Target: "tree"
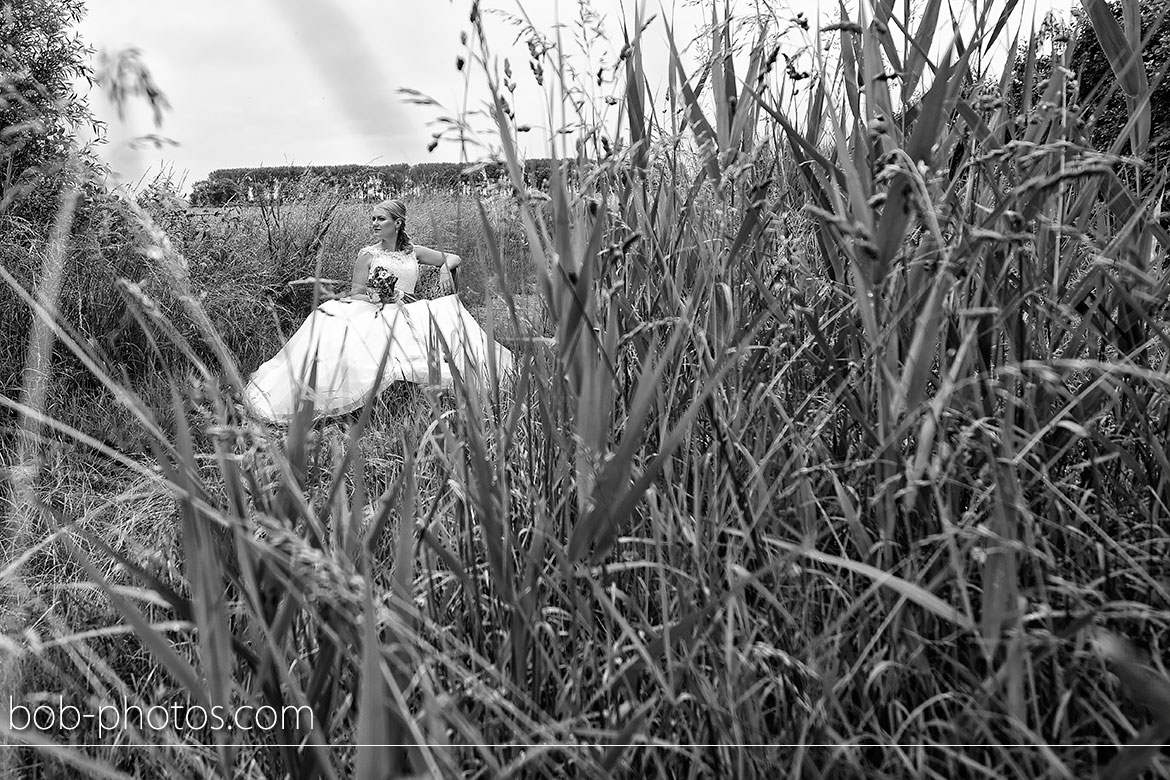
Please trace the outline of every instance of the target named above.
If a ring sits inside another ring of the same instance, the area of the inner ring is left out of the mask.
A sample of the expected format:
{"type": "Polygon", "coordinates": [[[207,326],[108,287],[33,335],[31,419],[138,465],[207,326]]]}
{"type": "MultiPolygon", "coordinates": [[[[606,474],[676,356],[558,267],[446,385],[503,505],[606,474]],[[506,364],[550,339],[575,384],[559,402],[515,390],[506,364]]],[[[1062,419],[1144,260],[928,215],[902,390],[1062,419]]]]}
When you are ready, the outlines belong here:
{"type": "Polygon", "coordinates": [[[15,213],[38,224],[53,214],[61,171],[74,152],[80,152],[86,166],[96,165],[96,159],[88,149],[77,149],[77,131],[88,125],[98,134],[102,127],[93,116],[87,102],[73,90],[75,82],[95,83],[89,61],[92,51],[74,30],[84,14],[83,0],[0,0],[0,179],[0,213],[15,213]]]}
{"type": "MultiPolygon", "coordinates": [[[[1094,121],[1091,138],[1097,149],[1108,149],[1121,134],[1130,117],[1125,94],[1111,85],[1115,84],[1110,64],[1093,27],[1083,14],[1078,14],[1075,30],[1073,62],[1079,76],[1081,96],[1092,103],[1094,121]]],[[[1150,125],[1152,129],[1149,146],[1143,159],[1157,171],[1170,160],[1170,87],[1162,72],[1170,56],[1170,0],[1143,0],[1138,5],[1140,16],[1140,33],[1143,41],[1142,60],[1152,91],[1150,99],[1150,125]]],[[[1115,2],[1108,4],[1120,26],[1123,22],[1120,3],[1115,2]]],[[[1123,154],[1132,153],[1127,140],[1121,150],[1123,154]]]]}
{"type": "MultiPolygon", "coordinates": [[[[1078,80],[1076,92],[1070,95],[1070,99],[1081,101],[1083,117],[1090,122],[1089,139],[1092,147],[1100,151],[1109,150],[1120,137],[1130,118],[1130,109],[1092,22],[1083,10],[1075,7],[1071,24],[1061,24],[1046,18],[1041,40],[1053,40],[1058,50],[1062,45],[1072,47],[1069,60],[1078,80]]],[[[1156,172],[1170,162],[1170,85],[1163,70],[1170,57],[1170,0],[1145,0],[1138,4],[1143,65],[1150,88],[1150,116],[1151,136],[1143,159],[1156,172]]],[[[1028,50],[1023,46],[1016,59],[1008,98],[1016,113],[1022,110],[1028,50]]],[[[1037,100],[1041,83],[1052,74],[1052,57],[1045,54],[1036,57],[1032,82],[1033,101],[1037,100]]],[[[1122,29],[1125,23],[1120,1],[1106,5],[1122,29]]],[[[1129,141],[1126,137],[1118,150],[1122,154],[1133,154],[1129,141]]]]}

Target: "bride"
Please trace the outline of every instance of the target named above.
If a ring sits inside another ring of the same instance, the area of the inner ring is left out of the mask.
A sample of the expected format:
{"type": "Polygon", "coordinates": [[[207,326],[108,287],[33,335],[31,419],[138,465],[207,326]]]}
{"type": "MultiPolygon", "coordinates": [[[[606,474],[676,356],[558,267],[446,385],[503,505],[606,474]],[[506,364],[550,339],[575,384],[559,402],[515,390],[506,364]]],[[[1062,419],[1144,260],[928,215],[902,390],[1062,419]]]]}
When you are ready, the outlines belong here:
{"type": "Polygon", "coordinates": [[[465,381],[473,375],[486,382],[507,375],[513,367],[512,353],[489,339],[455,294],[432,300],[415,300],[412,295],[419,276],[419,263],[455,269],[461,262],[460,256],[412,244],[406,230],[406,206],[398,200],[387,200],[373,207],[370,223],[379,242],[361,249],[355,263],[351,296],[323,302],[292,336],[278,354],[258,368],[247,383],[246,400],[256,414],[271,421],[285,421],[295,413],[299,398],[312,398],[317,417],[344,414],[361,408],[372,394],[380,392],[394,380],[451,387],[454,373],[447,357],[465,381]],[[386,361],[379,377],[379,366],[386,361]]]}

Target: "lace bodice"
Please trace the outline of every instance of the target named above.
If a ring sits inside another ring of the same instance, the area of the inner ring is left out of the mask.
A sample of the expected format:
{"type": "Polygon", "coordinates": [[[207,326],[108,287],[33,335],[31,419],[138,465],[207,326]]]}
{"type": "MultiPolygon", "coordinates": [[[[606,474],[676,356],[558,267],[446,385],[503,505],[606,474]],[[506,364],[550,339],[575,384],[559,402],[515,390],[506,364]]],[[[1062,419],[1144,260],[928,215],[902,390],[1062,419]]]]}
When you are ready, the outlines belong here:
{"type": "Polygon", "coordinates": [[[417,257],[413,251],[388,251],[381,249],[377,244],[366,248],[371,256],[369,267],[370,272],[379,267],[385,268],[399,278],[397,289],[405,293],[414,294],[419,276],[419,265],[417,257]]]}

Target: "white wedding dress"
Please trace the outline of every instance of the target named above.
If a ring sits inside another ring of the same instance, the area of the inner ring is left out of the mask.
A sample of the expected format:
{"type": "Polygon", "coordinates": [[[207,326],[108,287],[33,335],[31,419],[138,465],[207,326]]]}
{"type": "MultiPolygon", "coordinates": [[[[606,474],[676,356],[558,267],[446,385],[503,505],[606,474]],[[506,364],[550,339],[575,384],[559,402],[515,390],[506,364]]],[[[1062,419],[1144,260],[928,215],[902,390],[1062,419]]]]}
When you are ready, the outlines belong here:
{"type": "MultiPolygon", "coordinates": [[[[454,293],[437,299],[411,302],[370,302],[352,299],[330,300],[320,305],[296,331],[277,355],[259,367],[249,380],[245,393],[248,406],[259,416],[272,421],[286,421],[294,415],[299,397],[313,397],[315,417],[344,414],[362,408],[372,393],[382,392],[391,382],[404,381],[450,388],[455,380],[447,355],[465,381],[490,382],[493,378],[488,366],[494,361],[495,381],[501,381],[512,373],[514,362],[511,352],[490,339],[454,293]],[[385,354],[385,364],[381,377],[377,372],[385,354]],[[309,382],[315,365],[315,383],[309,382]]],[[[398,277],[397,290],[413,294],[420,273],[415,252],[388,252],[373,246],[370,270],[385,268],[398,277]]]]}

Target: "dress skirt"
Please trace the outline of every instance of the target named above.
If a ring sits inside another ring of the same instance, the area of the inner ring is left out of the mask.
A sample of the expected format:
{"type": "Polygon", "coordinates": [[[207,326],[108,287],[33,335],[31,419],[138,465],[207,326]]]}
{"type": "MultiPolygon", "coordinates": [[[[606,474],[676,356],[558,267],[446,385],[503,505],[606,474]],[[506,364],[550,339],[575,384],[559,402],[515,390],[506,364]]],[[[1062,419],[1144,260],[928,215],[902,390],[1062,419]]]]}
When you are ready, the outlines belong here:
{"type": "Polygon", "coordinates": [[[259,367],[247,383],[246,400],[253,413],[270,421],[286,421],[294,415],[299,397],[312,397],[316,417],[344,414],[362,408],[371,395],[383,391],[391,382],[400,381],[450,388],[455,383],[451,362],[465,381],[500,381],[512,372],[514,361],[510,351],[491,340],[455,294],[411,303],[383,304],[351,299],[332,300],[321,304],[292,336],[277,355],[259,367]],[[380,377],[378,370],[385,354],[385,365],[380,377]],[[316,367],[315,383],[310,381],[316,367]]]}

